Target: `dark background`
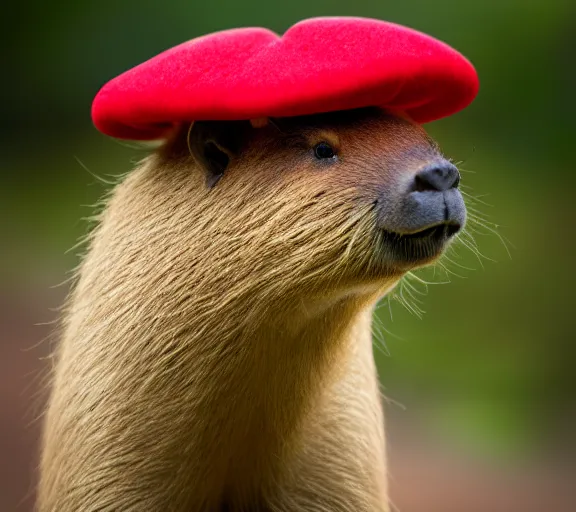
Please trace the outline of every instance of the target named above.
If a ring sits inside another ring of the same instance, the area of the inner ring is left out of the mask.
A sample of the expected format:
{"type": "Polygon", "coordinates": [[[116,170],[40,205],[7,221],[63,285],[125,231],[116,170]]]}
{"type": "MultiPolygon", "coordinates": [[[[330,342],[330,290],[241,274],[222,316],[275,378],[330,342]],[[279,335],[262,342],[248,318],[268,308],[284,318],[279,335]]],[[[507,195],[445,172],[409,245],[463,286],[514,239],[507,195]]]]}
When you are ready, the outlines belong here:
{"type": "Polygon", "coordinates": [[[392,499],[402,512],[481,512],[576,511],[576,391],[574,316],[575,207],[576,5],[572,0],[393,0],[216,1],[212,2],[119,0],[2,3],[0,106],[0,201],[2,213],[0,224],[0,512],[31,510],[42,394],[36,375],[50,361],[48,336],[67,287],[63,283],[79,258],[72,248],[88,228],[84,218],[107,187],[99,178],[126,172],[145,153],[135,145],[106,138],[92,127],[89,113],[92,97],[108,79],[173,45],[211,31],[240,26],[260,25],[281,32],[302,18],[320,15],[368,16],[398,22],[429,33],[458,48],[477,66],[482,88],[476,101],[465,111],[427,127],[448,155],[462,162],[464,190],[489,204],[470,203],[493,223],[472,231],[482,257],[459,243],[444,261],[449,273],[440,268],[417,274],[427,281],[452,283],[425,286],[412,279],[414,290],[404,286],[404,297],[414,294],[425,313],[421,319],[395,300],[385,301],[378,312],[377,357],[384,387],[391,400],[387,409],[392,499]]]}

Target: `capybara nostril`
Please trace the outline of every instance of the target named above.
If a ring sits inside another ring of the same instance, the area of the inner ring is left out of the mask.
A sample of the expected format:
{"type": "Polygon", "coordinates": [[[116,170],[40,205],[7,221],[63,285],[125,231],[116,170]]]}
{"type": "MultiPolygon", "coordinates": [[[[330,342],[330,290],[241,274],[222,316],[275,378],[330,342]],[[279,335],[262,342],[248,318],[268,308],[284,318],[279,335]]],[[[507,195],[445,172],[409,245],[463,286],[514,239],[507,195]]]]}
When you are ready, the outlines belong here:
{"type": "Polygon", "coordinates": [[[414,191],[444,191],[458,187],[460,180],[460,175],[458,170],[451,162],[444,161],[444,162],[432,164],[419,171],[414,180],[414,191]]]}

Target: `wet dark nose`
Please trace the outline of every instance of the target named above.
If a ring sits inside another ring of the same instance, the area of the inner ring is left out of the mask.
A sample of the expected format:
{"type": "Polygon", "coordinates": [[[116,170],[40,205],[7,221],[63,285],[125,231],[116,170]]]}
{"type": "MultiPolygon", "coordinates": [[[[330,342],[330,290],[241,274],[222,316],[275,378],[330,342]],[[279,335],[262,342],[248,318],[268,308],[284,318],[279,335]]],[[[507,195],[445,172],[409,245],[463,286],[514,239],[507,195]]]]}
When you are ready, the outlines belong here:
{"type": "Polygon", "coordinates": [[[464,226],[466,219],[466,209],[461,192],[458,189],[460,175],[456,167],[447,160],[438,157],[423,165],[420,169],[407,175],[411,176],[395,194],[389,192],[379,200],[378,226],[386,231],[404,235],[411,235],[426,231],[430,228],[443,225],[449,227],[447,232],[450,236],[454,234],[464,226]]]}
{"type": "Polygon", "coordinates": [[[445,191],[453,188],[457,188],[460,181],[460,175],[458,169],[452,164],[446,161],[438,164],[432,164],[426,167],[415,176],[413,190],[421,192],[426,191],[445,191]]]}

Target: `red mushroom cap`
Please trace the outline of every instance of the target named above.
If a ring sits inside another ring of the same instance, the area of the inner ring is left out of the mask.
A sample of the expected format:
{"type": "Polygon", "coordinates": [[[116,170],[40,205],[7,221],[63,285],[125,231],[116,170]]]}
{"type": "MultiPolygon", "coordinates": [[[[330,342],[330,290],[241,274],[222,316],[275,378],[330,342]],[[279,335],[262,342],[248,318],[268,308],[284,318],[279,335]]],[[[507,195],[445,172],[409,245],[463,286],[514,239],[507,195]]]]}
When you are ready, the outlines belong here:
{"type": "Polygon", "coordinates": [[[420,32],[392,23],[362,18],[333,17],[304,20],[291,27],[282,37],[264,28],[246,28],[223,31],[200,37],[174,47],[127,71],[107,83],[96,96],[91,110],[95,126],[105,134],[122,139],[149,140],[163,138],[178,123],[199,120],[233,120],[293,116],[373,106],[404,112],[416,122],[425,123],[453,114],[470,104],[476,95],[479,87],[476,71],[468,60],[448,45],[420,32]]]}

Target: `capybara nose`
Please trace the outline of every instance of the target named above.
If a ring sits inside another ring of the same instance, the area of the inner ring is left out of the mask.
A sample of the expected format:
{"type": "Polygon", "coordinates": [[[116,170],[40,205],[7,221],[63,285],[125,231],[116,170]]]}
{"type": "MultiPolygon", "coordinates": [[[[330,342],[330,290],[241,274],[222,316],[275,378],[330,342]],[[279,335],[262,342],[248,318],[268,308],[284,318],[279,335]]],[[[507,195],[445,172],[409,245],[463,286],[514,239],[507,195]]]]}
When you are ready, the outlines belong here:
{"type": "Polygon", "coordinates": [[[414,179],[413,191],[445,191],[453,188],[457,188],[460,181],[460,175],[458,170],[454,165],[447,161],[442,161],[444,162],[431,164],[426,167],[417,173],[414,179]]]}
{"type": "Polygon", "coordinates": [[[427,163],[416,172],[412,171],[412,178],[408,178],[408,189],[399,190],[396,197],[389,193],[382,196],[379,202],[378,219],[378,227],[387,231],[404,235],[408,234],[412,235],[439,225],[451,226],[450,235],[454,234],[463,227],[466,219],[466,209],[461,192],[457,189],[460,179],[460,175],[456,167],[448,161],[440,158],[427,163]]]}

